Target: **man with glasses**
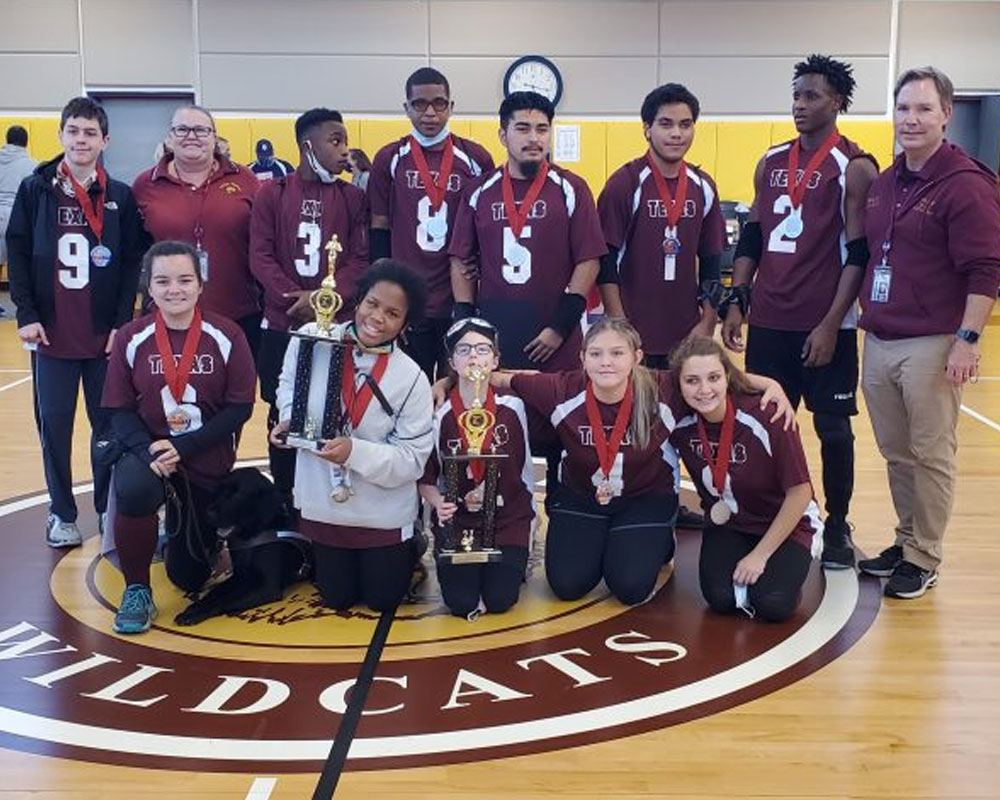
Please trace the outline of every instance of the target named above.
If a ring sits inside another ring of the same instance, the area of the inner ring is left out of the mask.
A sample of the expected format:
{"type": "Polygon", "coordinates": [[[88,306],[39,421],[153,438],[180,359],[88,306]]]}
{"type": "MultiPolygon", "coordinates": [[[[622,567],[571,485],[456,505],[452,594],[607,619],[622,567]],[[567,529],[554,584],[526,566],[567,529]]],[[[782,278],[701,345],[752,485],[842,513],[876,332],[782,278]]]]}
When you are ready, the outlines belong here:
{"type": "Polygon", "coordinates": [[[257,349],[261,320],[259,289],[250,272],[249,241],[252,202],[260,183],[248,168],[235,164],[219,152],[216,128],[211,113],[199,106],[184,106],[175,111],[167,138],[168,153],[150,170],[142,173],[135,180],[133,190],[149,231],[156,241],[173,240],[188,242],[197,249],[204,286],[201,307],[238,322],[255,354],[257,349]]]}
{"type": "Polygon", "coordinates": [[[444,335],[450,324],[453,303],[448,250],[460,198],[465,188],[481,175],[494,169],[492,157],[481,145],[450,133],[448,123],[453,105],[447,78],[434,68],[420,68],[407,79],[405,110],[414,128],[408,135],[382,148],[375,156],[368,188],[372,219],[371,244],[371,261],[391,255],[415,268],[428,284],[427,317],[407,331],[405,349],[432,380],[436,366],[441,373],[445,368],[444,335]]]}

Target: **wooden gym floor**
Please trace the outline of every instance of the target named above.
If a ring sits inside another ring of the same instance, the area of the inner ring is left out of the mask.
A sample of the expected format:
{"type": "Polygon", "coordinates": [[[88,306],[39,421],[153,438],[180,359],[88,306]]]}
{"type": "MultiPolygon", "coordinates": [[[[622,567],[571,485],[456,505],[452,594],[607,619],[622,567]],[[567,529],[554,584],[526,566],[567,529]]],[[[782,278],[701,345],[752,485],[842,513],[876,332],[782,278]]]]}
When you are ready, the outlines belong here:
{"type": "MultiPolygon", "coordinates": [[[[983,379],[966,388],[959,428],[959,480],[940,584],[920,600],[877,602],[874,581],[829,580],[820,611],[777,634],[747,620],[711,620],[695,605],[683,612],[683,597],[696,597],[686,555],[655,601],[629,617],[599,596],[578,604],[557,604],[533,580],[513,618],[467,623],[404,609],[393,628],[382,660],[386,669],[472,654],[482,633],[491,646],[523,646],[536,655],[574,631],[598,630],[620,616],[625,634],[667,622],[718,656],[745,651],[748,660],[769,636],[805,636],[826,610],[831,588],[861,585],[853,635],[840,637],[840,652],[783,672],[784,678],[691,713],[617,728],[613,718],[603,734],[555,736],[540,744],[510,740],[501,748],[452,758],[444,751],[423,758],[380,751],[367,763],[362,748],[379,740],[357,741],[335,793],[338,798],[757,798],[1000,798],[994,773],[1000,738],[1000,325],[994,323],[985,335],[983,379]]],[[[182,759],[139,757],[125,739],[95,748],[47,749],[42,736],[12,734],[6,710],[38,687],[0,669],[0,800],[92,798],[310,798],[338,718],[311,702],[272,724],[321,740],[298,762],[257,758],[220,769],[224,739],[205,738],[207,751],[182,759]]],[[[96,542],[67,555],[50,553],[43,543],[44,503],[0,518],[0,632],[24,620],[42,629],[56,620],[53,602],[80,623],[84,645],[104,654],[115,638],[106,635],[118,577],[96,561],[96,542]],[[1,585],[30,587],[11,599],[1,585]],[[22,542],[30,542],[31,557],[17,555],[22,542]],[[51,595],[40,606],[30,592],[51,595]]],[[[178,673],[191,657],[210,656],[258,665],[243,674],[273,677],[320,652],[332,675],[356,674],[375,620],[317,618],[294,634],[292,625],[273,624],[251,641],[240,640],[241,630],[221,622],[205,637],[183,637],[168,628],[178,598],[161,589],[164,627],[132,643],[136,664],[161,664],[176,656],[178,673]]],[[[27,354],[18,347],[13,322],[0,322],[0,504],[45,490],[32,411],[27,354]]],[[[858,548],[872,554],[889,543],[894,520],[882,462],[864,411],[856,420],[857,466],[852,518],[858,548]]],[[[480,704],[484,718],[496,707],[527,709],[544,716],[546,702],[554,709],[607,668],[573,657],[586,671],[562,671],[547,695],[504,678],[478,700],[512,692],[526,699],[480,704]]],[[[242,458],[265,456],[262,406],[243,436],[242,458]]],[[[87,426],[81,412],[74,448],[76,481],[87,480],[87,426]]],[[[0,635],[0,665],[26,679],[42,672],[29,656],[5,659],[0,635]]],[[[369,696],[369,711],[386,710],[401,698],[385,680],[369,696]]],[[[818,446],[805,411],[800,426],[818,485],[818,446]]],[[[365,715],[358,733],[390,736],[396,731],[376,715],[365,715]]],[[[269,732],[236,720],[228,735],[251,741],[269,732]]],[[[38,714],[53,721],[68,711],[66,691],[38,714]]],[[[817,569],[811,579],[812,612],[821,601],[824,582],[817,569]]],[[[94,529],[88,494],[80,503],[85,534],[94,529]]],[[[601,688],[610,700],[622,687],[603,674],[601,688]]],[[[406,703],[421,708],[420,686],[409,685],[406,703]]],[[[73,635],[64,622],[49,632],[62,641],[73,635]]],[[[401,728],[432,719],[415,712],[401,722],[401,728]]],[[[698,667],[700,654],[689,650],[685,661],[698,667]]],[[[121,705],[123,728],[135,709],[121,705]]],[[[633,707],[622,702],[606,713],[633,707]]],[[[689,538],[681,551],[695,552],[689,538]]]]}

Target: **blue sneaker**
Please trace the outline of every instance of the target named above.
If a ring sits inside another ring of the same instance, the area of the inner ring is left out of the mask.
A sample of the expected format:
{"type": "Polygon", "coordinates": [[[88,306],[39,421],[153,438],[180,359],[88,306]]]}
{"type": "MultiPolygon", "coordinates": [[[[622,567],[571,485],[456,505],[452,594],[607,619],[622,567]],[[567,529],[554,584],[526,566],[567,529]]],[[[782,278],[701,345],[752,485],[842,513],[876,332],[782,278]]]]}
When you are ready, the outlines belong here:
{"type": "Polygon", "coordinates": [[[125,589],[119,609],[114,618],[113,629],[116,633],[125,634],[136,634],[148,631],[157,615],[157,610],[153,601],[151,587],[140,584],[131,584],[125,589]]]}

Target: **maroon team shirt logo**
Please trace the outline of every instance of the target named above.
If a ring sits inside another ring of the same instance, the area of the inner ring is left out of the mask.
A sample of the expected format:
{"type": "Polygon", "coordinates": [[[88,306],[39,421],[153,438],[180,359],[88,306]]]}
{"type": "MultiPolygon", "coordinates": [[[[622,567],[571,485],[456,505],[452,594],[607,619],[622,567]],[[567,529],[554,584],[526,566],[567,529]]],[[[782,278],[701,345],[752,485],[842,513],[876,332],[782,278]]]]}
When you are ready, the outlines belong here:
{"type": "Polygon", "coordinates": [[[227,195],[232,195],[241,194],[243,191],[242,187],[237,183],[230,181],[226,181],[219,184],[219,189],[227,195]]]}

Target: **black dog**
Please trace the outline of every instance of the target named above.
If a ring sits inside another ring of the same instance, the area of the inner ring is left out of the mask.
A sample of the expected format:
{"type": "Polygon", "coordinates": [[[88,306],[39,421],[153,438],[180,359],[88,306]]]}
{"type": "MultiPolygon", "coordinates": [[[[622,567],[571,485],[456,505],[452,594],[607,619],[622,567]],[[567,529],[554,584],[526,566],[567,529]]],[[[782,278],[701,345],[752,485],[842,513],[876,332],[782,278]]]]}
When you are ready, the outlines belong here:
{"type": "Polygon", "coordinates": [[[232,577],[209,591],[175,617],[177,625],[193,625],[215,616],[242,611],[282,599],[285,591],[290,585],[310,577],[312,565],[311,545],[308,541],[295,535],[285,536],[291,521],[279,493],[271,482],[256,468],[239,468],[230,473],[219,487],[216,497],[207,510],[208,519],[228,541],[233,569],[232,577]]]}

